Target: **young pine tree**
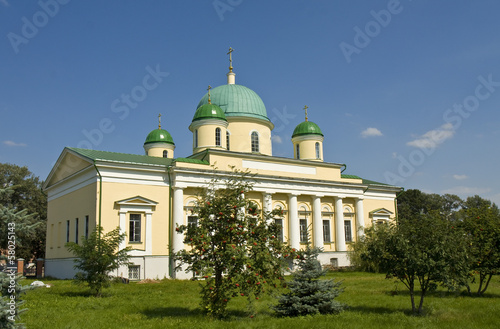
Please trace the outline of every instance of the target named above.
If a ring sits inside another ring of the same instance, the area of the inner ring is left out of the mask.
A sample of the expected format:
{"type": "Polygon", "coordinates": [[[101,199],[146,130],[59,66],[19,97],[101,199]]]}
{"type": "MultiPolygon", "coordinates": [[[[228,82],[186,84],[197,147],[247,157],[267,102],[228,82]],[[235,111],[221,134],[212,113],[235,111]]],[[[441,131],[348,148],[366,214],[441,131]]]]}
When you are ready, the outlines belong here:
{"type": "Polygon", "coordinates": [[[329,314],[342,312],[345,306],[334,299],[344,290],[340,286],[342,282],[334,282],[334,280],[325,280],[320,278],[325,275],[327,270],[323,270],[320,263],[317,259],[320,248],[312,248],[308,245],[306,249],[299,252],[298,259],[298,270],[294,272],[292,281],[288,283],[288,287],[289,291],[279,297],[277,305],[272,308],[281,316],[298,316],[312,314],[329,314]]]}

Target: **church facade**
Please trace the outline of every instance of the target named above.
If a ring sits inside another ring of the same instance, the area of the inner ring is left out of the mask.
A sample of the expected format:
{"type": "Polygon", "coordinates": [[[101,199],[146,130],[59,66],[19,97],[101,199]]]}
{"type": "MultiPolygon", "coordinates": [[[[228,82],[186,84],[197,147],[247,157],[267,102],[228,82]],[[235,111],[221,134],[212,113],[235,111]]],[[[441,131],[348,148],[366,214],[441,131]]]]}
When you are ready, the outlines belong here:
{"type": "Polygon", "coordinates": [[[380,183],[343,173],[345,164],[323,162],[323,133],[318,125],[308,120],[307,111],[305,120],[297,125],[291,137],[294,153],[294,159],[272,156],[271,132],[274,127],[259,96],[249,88],[235,83],[235,75],[231,64],[226,84],[208,90],[199,102],[189,128],[193,137],[193,153],[187,158],[174,158],[175,144],[171,134],[160,126],[148,135],[144,143],[145,155],[116,153],[67,147],[63,151],[47,179],[44,188],[48,196],[48,210],[45,275],[60,278],[72,278],[75,274],[73,256],[64,246],[68,241],[79,243],[99,224],[106,232],[118,227],[127,235],[121,247],[132,246],[130,266],[124,266],[113,274],[135,280],[147,278],[189,278],[189,274],[174,271],[173,253],[184,249],[183,237],[174,230],[177,225],[196,224],[196,215],[191,211],[196,203],[198,191],[215,176],[223,178],[235,168],[253,173],[255,182],[253,191],[244,196],[257,204],[260,211],[283,210],[283,217],[275,219],[282,225],[281,239],[297,249],[304,247],[308,238],[313,245],[324,249],[318,258],[322,263],[337,266],[349,266],[349,246],[361,236],[365,227],[395,218],[395,198],[401,188],[380,183]]]}

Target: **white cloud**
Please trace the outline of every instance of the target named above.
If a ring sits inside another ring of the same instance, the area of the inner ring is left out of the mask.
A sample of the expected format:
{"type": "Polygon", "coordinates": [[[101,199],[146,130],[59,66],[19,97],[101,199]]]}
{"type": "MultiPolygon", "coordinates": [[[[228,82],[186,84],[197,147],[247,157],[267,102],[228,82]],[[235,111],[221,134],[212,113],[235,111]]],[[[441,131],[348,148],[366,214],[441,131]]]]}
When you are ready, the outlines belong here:
{"type": "Polygon", "coordinates": [[[274,143],[281,144],[283,143],[282,138],[278,135],[273,135],[272,138],[272,140],[274,143]]]}
{"type": "Polygon", "coordinates": [[[451,123],[447,123],[434,130],[429,131],[424,134],[416,139],[407,143],[407,145],[416,147],[421,148],[434,148],[448,139],[452,138],[455,132],[451,123]]]}
{"type": "Polygon", "coordinates": [[[364,138],[369,137],[380,136],[384,135],[382,133],[379,129],[370,127],[361,132],[361,136],[364,138]]]}
{"type": "Polygon", "coordinates": [[[4,141],[3,144],[11,147],[26,147],[27,145],[23,143],[17,143],[13,141],[7,140],[8,141],[4,141]]]}
{"type": "Polygon", "coordinates": [[[465,196],[469,196],[485,194],[490,192],[491,188],[470,187],[462,186],[458,186],[452,188],[441,191],[441,194],[456,194],[465,196]]]}
{"type": "Polygon", "coordinates": [[[463,180],[468,178],[468,176],[466,175],[459,175],[455,174],[454,176],[453,174],[453,178],[457,180],[463,180]]]}

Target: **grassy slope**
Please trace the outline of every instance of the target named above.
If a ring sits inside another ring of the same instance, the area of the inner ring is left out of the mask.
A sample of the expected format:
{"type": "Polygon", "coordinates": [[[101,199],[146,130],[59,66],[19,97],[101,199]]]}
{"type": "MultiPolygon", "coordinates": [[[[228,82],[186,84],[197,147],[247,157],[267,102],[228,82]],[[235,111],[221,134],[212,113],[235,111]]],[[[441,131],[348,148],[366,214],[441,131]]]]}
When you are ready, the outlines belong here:
{"type": "Polygon", "coordinates": [[[29,311],[22,315],[22,321],[30,328],[207,328],[332,328],[345,326],[351,329],[360,328],[497,328],[500,321],[500,278],[494,277],[485,298],[477,298],[453,295],[441,290],[430,295],[423,304],[428,315],[421,317],[409,316],[410,302],[409,296],[403,284],[397,284],[392,280],[386,280],[383,275],[351,272],[333,273],[334,278],[343,280],[345,291],[338,299],[351,307],[339,315],[292,318],[275,318],[268,306],[275,300],[268,298],[257,302],[258,316],[250,320],[245,313],[246,300],[240,297],[231,301],[229,305],[231,316],[229,320],[220,321],[207,319],[198,308],[199,299],[197,282],[188,281],[164,281],[158,284],[116,284],[106,290],[103,298],[88,297],[85,288],[73,285],[71,281],[55,280],[43,281],[54,286],[50,289],[42,288],[29,292],[25,297],[29,311]],[[398,293],[394,294],[396,286],[398,293]]]}

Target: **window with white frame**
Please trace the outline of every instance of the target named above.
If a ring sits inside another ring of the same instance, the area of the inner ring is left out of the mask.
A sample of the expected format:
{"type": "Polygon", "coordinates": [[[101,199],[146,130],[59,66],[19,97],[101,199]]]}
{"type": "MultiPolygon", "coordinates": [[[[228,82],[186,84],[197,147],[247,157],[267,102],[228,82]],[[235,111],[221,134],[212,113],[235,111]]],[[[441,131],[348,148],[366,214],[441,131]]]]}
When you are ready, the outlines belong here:
{"type": "Polygon", "coordinates": [[[303,243],[307,243],[308,238],[307,229],[307,219],[300,219],[300,242],[303,243]]]}
{"type": "Polygon", "coordinates": [[[282,242],[283,242],[283,237],[284,239],[283,232],[283,219],[281,218],[275,218],[274,220],[276,224],[279,228],[277,239],[282,242]]]}
{"type": "Polygon", "coordinates": [[[141,214],[129,214],[129,242],[141,242],[141,214]]]}
{"type": "Polygon", "coordinates": [[[345,242],[352,242],[352,229],[351,220],[344,220],[345,239],[345,242]]]}
{"type": "Polygon", "coordinates": [[[230,135],[229,131],[226,131],[226,147],[229,152],[230,149],[230,135]]]}
{"type": "Polygon", "coordinates": [[[315,143],[316,159],[320,159],[320,146],[319,142],[317,142],[315,143]]]}
{"type": "Polygon", "coordinates": [[[260,152],[259,149],[259,136],[257,132],[255,131],[251,133],[251,151],[254,152],[260,152]]]}
{"type": "Polygon", "coordinates": [[[221,130],[218,126],[215,130],[215,145],[217,146],[221,146],[221,130]]]}
{"type": "Polygon", "coordinates": [[[300,159],[300,145],[298,144],[296,144],[296,158],[299,159],[300,159]]]}
{"type": "Polygon", "coordinates": [[[129,265],[128,268],[128,279],[131,280],[140,280],[140,265],[129,265]]]}
{"type": "Polygon", "coordinates": [[[323,229],[323,241],[328,243],[331,242],[331,237],[330,220],[328,219],[323,219],[322,223],[323,229]]]}
{"type": "Polygon", "coordinates": [[[168,156],[168,152],[169,151],[165,150],[163,152],[163,158],[167,158],[168,156]]]}

